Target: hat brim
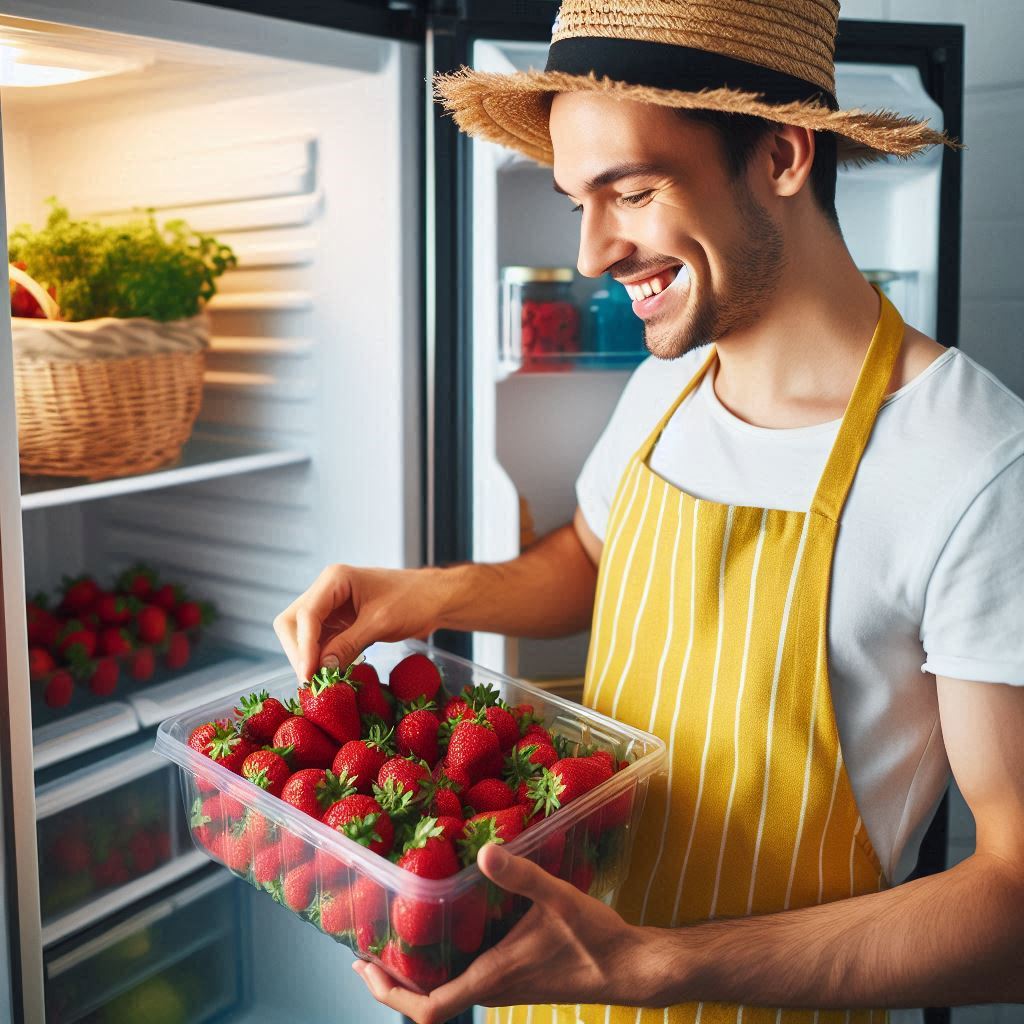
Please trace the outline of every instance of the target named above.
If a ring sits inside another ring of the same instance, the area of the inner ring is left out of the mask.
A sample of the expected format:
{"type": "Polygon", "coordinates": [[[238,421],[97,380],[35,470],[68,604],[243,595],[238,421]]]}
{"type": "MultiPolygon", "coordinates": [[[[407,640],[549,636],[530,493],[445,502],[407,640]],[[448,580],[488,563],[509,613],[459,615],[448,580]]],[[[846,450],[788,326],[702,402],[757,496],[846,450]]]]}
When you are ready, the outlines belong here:
{"type": "Polygon", "coordinates": [[[751,115],[817,131],[828,131],[837,134],[839,162],[849,164],[866,163],[892,155],[904,160],[935,144],[962,149],[959,143],[921,121],[889,111],[832,110],[814,101],[767,103],[761,94],[726,88],[686,91],[631,84],[592,74],[584,76],[564,72],[531,70],[506,74],[477,71],[463,66],[459,71],[434,76],[434,94],[464,133],[513,149],[543,165],[552,165],[554,158],[549,128],[550,101],[557,92],[595,92],[621,99],[683,109],[699,109],[751,115]]]}

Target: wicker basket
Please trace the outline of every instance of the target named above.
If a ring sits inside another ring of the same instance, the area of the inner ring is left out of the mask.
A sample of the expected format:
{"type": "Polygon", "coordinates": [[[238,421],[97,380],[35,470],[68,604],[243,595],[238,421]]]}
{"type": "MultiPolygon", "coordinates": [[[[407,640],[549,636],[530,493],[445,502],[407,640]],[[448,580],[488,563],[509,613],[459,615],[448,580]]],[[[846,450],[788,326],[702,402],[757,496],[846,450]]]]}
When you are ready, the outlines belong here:
{"type": "Polygon", "coordinates": [[[10,267],[11,279],[23,285],[37,300],[49,319],[12,318],[20,464],[22,473],[103,479],[151,471],[176,460],[190,435],[201,404],[203,376],[209,333],[205,316],[164,323],[143,318],[124,319],[106,318],[70,323],[60,321],[56,304],[40,285],[19,269],[10,267]]]}

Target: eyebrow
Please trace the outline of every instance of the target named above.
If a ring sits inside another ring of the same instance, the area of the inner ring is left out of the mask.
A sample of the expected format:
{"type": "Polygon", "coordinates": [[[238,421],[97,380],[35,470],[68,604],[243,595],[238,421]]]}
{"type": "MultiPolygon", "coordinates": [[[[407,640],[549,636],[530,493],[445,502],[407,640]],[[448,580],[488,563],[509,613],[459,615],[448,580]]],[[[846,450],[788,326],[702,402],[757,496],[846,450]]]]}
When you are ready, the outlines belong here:
{"type": "MultiPolygon", "coordinates": [[[[612,166],[586,181],[583,186],[583,192],[593,192],[622,179],[640,175],[665,173],[665,169],[661,165],[647,162],[631,162],[612,166]]],[[[566,196],[571,195],[560,186],[557,180],[553,180],[553,187],[556,192],[566,196]]]]}

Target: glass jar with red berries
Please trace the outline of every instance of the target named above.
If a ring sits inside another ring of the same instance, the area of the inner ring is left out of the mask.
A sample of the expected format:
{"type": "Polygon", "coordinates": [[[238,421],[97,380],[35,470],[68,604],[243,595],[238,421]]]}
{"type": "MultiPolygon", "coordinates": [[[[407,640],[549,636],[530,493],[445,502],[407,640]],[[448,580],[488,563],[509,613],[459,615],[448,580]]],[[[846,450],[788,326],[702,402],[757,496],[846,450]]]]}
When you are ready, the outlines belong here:
{"type": "Polygon", "coordinates": [[[580,350],[580,315],[571,293],[573,270],[566,268],[542,268],[509,266],[502,269],[501,278],[500,313],[501,317],[500,362],[507,372],[544,372],[571,368],[575,356],[580,350]]]}

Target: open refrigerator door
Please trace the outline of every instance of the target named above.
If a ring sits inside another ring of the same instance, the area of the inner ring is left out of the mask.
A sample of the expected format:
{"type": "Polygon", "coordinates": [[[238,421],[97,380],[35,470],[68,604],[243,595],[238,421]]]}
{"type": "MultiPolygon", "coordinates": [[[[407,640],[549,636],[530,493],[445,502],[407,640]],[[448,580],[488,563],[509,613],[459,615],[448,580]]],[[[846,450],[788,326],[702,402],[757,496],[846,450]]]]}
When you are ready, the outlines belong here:
{"type": "MultiPolygon", "coordinates": [[[[173,885],[188,885],[199,865],[181,838],[180,798],[166,799],[167,781],[143,751],[162,719],[263,680],[286,667],[271,621],[332,561],[397,567],[421,562],[421,154],[422,45],[377,33],[335,30],[161,0],[71,3],[9,3],[0,23],[2,88],[6,228],[44,222],[52,195],[77,218],[115,225],[148,212],[161,224],[178,219],[232,247],[238,259],[207,306],[211,333],[199,418],[180,458],[152,472],[97,480],[18,476],[11,361],[5,357],[0,384],[9,421],[0,457],[8,723],[23,738],[8,745],[14,807],[5,818],[17,868],[18,915],[9,914],[21,1020],[119,1020],[95,992],[78,1002],[55,998],[64,980],[115,943],[109,934],[173,885]],[[77,683],[71,702],[49,708],[26,665],[24,604],[27,594],[57,590],[62,578],[90,574],[105,585],[138,560],[218,608],[184,666],[159,662],[151,681],[122,681],[101,700],[77,683]],[[129,863],[110,858],[111,825],[137,844],[129,863]]],[[[202,1009],[161,992],[186,992],[184,958],[150,957],[134,978],[143,991],[137,1006],[121,991],[118,1012],[129,1014],[163,998],[192,1024],[214,1019],[321,1021],[335,1015],[362,983],[337,969],[330,950],[291,936],[289,921],[240,897],[231,927],[214,943],[240,977],[202,1009]],[[260,965],[266,935],[273,935],[274,970],[260,965]]],[[[366,1001],[364,1019],[394,1020],[395,1015],[366,1001]]],[[[199,964],[195,944],[180,947],[199,964]]]]}

